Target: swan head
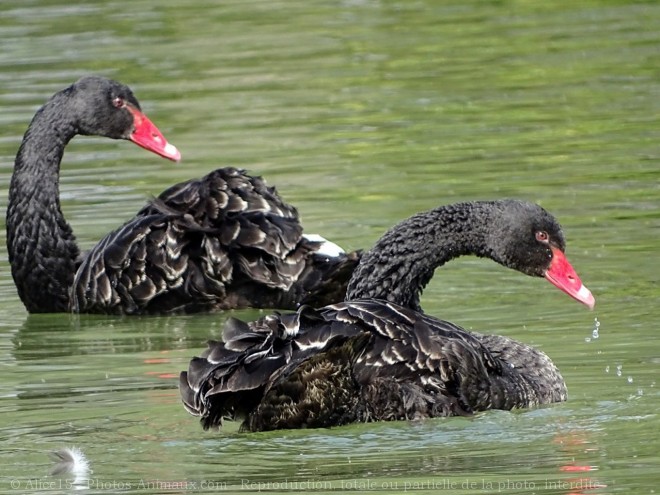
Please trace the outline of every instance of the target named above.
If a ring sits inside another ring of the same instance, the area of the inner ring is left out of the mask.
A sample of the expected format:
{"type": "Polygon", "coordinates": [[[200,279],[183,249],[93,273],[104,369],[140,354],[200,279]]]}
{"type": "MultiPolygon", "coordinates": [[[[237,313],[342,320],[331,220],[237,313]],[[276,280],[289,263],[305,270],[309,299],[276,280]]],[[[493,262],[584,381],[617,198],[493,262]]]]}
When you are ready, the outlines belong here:
{"type": "Polygon", "coordinates": [[[593,309],[596,300],[587,287],[583,285],[579,277],[565,255],[566,242],[560,225],[552,215],[536,204],[517,200],[502,200],[495,203],[495,208],[488,226],[490,254],[495,260],[506,266],[532,276],[543,277],[571,297],[593,309]]]}
{"type": "Polygon", "coordinates": [[[69,104],[73,106],[77,119],[78,133],[85,135],[96,135],[116,139],[126,139],[158,155],[178,162],[182,156],[176,147],[168,142],[160,131],[141,110],[140,105],[129,87],[118,82],[99,76],[86,76],[79,80],[63,92],[69,99],[69,104]]]}

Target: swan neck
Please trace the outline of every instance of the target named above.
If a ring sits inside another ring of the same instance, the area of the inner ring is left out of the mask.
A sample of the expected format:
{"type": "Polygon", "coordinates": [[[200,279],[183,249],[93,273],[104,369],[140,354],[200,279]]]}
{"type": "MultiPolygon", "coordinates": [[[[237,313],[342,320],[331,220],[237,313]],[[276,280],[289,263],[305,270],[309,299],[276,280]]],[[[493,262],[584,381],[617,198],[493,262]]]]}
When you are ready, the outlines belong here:
{"type": "Polygon", "coordinates": [[[489,213],[488,202],[473,202],[445,206],[415,215],[397,225],[385,234],[362,259],[349,284],[346,300],[369,298],[384,299],[421,312],[420,297],[425,287],[431,279],[436,268],[457,257],[469,254],[480,256],[488,256],[486,245],[489,213]]]}
{"type": "Polygon", "coordinates": [[[76,259],[79,253],[72,230],[62,214],[59,196],[59,182],[60,164],[65,146],[77,132],[74,119],[68,117],[68,113],[61,94],[56,95],[37,112],[25,134],[17,155],[10,185],[7,213],[7,247],[13,276],[21,299],[30,312],[45,312],[67,310],[69,289],[73,281],[76,259]]]}

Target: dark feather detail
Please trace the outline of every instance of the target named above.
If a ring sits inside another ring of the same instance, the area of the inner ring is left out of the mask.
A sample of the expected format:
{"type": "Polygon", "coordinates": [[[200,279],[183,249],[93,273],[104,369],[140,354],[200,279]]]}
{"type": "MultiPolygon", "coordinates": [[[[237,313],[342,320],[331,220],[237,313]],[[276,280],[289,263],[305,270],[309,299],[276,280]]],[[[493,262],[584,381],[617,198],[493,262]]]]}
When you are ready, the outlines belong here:
{"type": "Polygon", "coordinates": [[[307,301],[324,304],[342,299],[351,273],[359,258],[357,252],[322,261],[315,253],[318,245],[303,238],[296,210],[282,201],[274,188],[267,186],[259,177],[251,177],[238,169],[226,168],[217,170],[202,178],[177,185],[167,190],[141,210],[133,220],[109,235],[87,254],[76,273],[72,303],[74,312],[139,313],[190,312],[246,307],[272,307],[293,308],[307,301]]]}
{"type": "Polygon", "coordinates": [[[186,410],[201,417],[204,428],[220,426],[223,418],[243,420],[243,427],[250,430],[335,426],[357,421],[393,420],[469,414],[492,408],[508,409],[565,400],[566,390],[560,374],[548,358],[538,350],[506,338],[472,334],[448,322],[428,317],[386,301],[366,300],[341,303],[318,310],[306,307],[293,314],[268,316],[251,323],[231,321],[225,342],[212,342],[203,356],[192,360],[188,371],[181,374],[180,387],[186,410]]]}

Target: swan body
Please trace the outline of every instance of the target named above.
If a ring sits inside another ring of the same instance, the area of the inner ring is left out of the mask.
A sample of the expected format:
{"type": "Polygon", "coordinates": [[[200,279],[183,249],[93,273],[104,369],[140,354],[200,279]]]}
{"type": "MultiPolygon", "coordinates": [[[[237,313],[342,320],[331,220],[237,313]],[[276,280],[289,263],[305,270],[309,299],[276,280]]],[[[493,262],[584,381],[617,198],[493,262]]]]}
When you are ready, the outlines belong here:
{"type": "Polygon", "coordinates": [[[59,171],[65,146],[76,134],[99,135],[115,139],[125,139],[168,159],[178,162],[180,154],[141,111],[139,104],[128,87],[105,78],[90,76],[55,94],[35,115],[19,149],[11,182],[7,215],[7,244],[12,273],[20,298],[29,312],[67,312],[125,314],[184,313],[246,307],[271,307],[295,309],[301,304],[323,305],[343,300],[347,282],[361,255],[337,250],[329,254],[325,240],[304,236],[296,209],[283,201],[275,190],[261,179],[234,168],[218,169],[201,178],[172,186],[143,207],[135,217],[105,237],[87,253],[80,253],[72,229],[62,215],[59,198],[59,171]]]}
{"type": "Polygon", "coordinates": [[[505,337],[468,332],[455,324],[425,315],[419,308],[419,295],[437,267],[456,256],[471,254],[487,257],[529,275],[543,277],[590,308],[596,302],[564,256],[565,240],[556,219],[535,204],[512,200],[460,203],[417,214],[387,232],[370,252],[364,255],[349,284],[346,301],[317,309],[303,307],[293,314],[273,314],[249,323],[230,318],[225,328],[222,342],[210,341],[204,354],[191,360],[188,371],[180,375],[180,389],[184,405],[206,428],[219,427],[225,418],[243,420],[243,428],[252,431],[277,429],[335,426],[357,421],[396,420],[470,414],[489,409],[513,409],[566,400],[567,394],[563,378],[548,356],[532,347],[505,337]]]}
{"type": "Polygon", "coordinates": [[[544,353],[508,338],[468,332],[453,324],[427,316],[387,301],[369,299],[341,303],[316,310],[304,306],[294,314],[269,316],[247,325],[238,321],[229,321],[224,343],[210,342],[208,351],[192,361],[181,385],[184,404],[192,414],[201,415],[204,428],[219,426],[224,417],[244,419],[243,428],[252,431],[280,429],[330,427],[361,421],[419,419],[440,416],[465,415],[489,409],[509,409],[567,400],[566,386],[558,370],[544,353]]]}

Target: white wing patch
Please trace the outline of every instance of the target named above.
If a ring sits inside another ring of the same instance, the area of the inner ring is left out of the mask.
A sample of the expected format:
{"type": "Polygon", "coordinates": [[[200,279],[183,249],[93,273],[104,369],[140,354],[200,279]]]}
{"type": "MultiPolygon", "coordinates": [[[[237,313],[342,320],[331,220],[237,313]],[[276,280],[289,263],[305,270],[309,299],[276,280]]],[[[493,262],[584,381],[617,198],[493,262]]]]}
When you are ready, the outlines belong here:
{"type": "Polygon", "coordinates": [[[317,234],[304,234],[303,237],[309,241],[314,242],[321,243],[321,245],[316,253],[320,255],[334,258],[345,254],[345,251],[341,247],[317,234]]]}

